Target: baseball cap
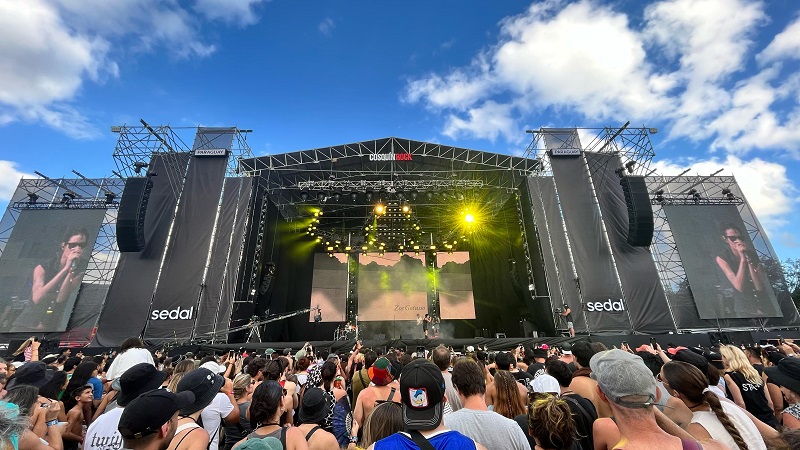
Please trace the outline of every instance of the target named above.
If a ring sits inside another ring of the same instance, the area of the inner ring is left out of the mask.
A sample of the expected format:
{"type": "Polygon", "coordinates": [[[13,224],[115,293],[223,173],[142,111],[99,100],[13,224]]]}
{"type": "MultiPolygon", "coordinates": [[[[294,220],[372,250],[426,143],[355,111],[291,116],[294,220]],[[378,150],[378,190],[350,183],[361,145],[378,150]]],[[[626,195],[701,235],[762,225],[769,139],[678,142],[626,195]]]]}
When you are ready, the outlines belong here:
{"type": "Polygon", "coordinates": [[[548,374],[541,374],[531,381],[530,384],[534,392],[541,393],[560,393],[560,386],[557,380],[552,376],[548,374]]]}
{"type": "Polygon", "coordinates": [[[538,348],[534,348],[532,351],[532,354],[534,358],[547,358],[548,354],[546,350],[538,348]]]}
{"type": "Polygon", "coordinates": [[[30,361],[17,367],[17,369],[13,377],[7,384],[6,389],[19,385],[28,385],[40,388],[43,386],[53,377],[54,373],[52,369],[47,369],[46,363],[39,361],[30,361]]]}
{"type": "Polygon", "coordinates": [[[158,371],[152,364],[146,362],[137,364],[128,369],[119,377],[114,381],[119,380],[120,393],[117,402],[119,406],[125,406],[143,393],[157,389],[161,386],[166,377],[166,373],[158,371]]]}
{"type": "Polygon", "coordinates": [[[138,439],[157,432],[160,427],[171,419],[176,412],[192,404],[195,400],[194,394],[189,391],[180,392],[176,394],[162,389],[158,389],[143,394],[129,403],[125,408],[119,420],[118,430],[124,439],[138,439]]]}
{"type": "Polygon", "coordinates": [[[656,401],[657,393],[656,383],[652,373],[647,367],[641,357],[618,349],[612,349],[595,354],[590,360],[591,378],[596,380],[600,388],[610,401],[628,408],[642,408],[650,406],[656,401]]]}
{"type": "Polygon", "coordinates": [[[275,351],[275,350],[271,348],[267,348],[265,351],[265,355],[269,356],[276,352],[275,351]]]}
{"type": "Polygon", "coordinates": [[[768,381],[791,390],[796,393],[800,393],[800,359],[796,358],[788,357],[782,359],[774,366],[765,368],[764,370],[768,377],[768,381]]]}
{"type": "Polygon", "coordinates": [[[562,350],[562,353],[566,355],[568,354],[572,354],[571,347],[572,349],[572,345],[570,343],[566,343],[561,346],[562,350]]]}
{"type": "Polygon", "coordinates": [[[213,373],[220,374],[225,373],[227,367],[223,365],[217,363],[213,361],[208,361],[200,365],[200,368],[204,368],[207,369],[213,373]]]}
{"type": "Polygon", "coordinates": [[[445,391],[444,379],[440,370],[433,362],[423,359],[416,359],[405,366],[401,372],[400,385],[402,404],[402,413],[404,424],[408,430],[431,430],[436,428],[441,422],[443,415],[443,399],[445,391]]]}

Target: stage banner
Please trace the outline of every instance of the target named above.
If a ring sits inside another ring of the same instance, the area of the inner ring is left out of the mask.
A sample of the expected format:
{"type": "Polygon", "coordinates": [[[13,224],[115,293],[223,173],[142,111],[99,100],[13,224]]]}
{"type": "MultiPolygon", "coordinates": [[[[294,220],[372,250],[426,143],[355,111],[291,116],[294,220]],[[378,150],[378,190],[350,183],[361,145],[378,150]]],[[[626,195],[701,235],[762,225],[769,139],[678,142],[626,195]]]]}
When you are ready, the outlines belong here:
{"type": "Polygon", "coordinates": [[[768,249],[755,247],[736,206],[732,205],[664,205],[664,209],[682,261],[700,319],[735,319],[779,317],[783,316],[776,297],[768,269],[771,264],[768,249]]]}
{"type": "Polygon", "coordinates": [[[435,287],[439,295],[440,316],[441,320],[456,319],[475,319],[475,301],[472,284],[472,275],[469,252],[464,251],[450,253],[440,252],[436,254],[436,268],[435,287]]]}
{"type": "MultiPolygon", "coordinates": [[[[597,205],[584,157],[580,156],[567,158],[551,158],[551,164],[557,192],[577,273],[577,282],[589,331],[595,333],[630,331],[630,322],[628,308],[624,300],[611,254],[610,247],[601,223],[600,211],[597,205]]],[[[579,311],[573,308],[573,316],[579,311]]]]}
{"type": "Polygon", "coordinates": [[[22,210],[19,215],[0,259],[0,329],[4,332],[60,332],[65,330],[80,290],[82,282],[106,209],[59,210],[22,210]]]}
{"type": "MultiPolygon", "coordinates": [[[[237,220],[242,220],[242,216],[246,216],[246,207],[240,211],[238,207],[243,182],[247,178],[226,178],[224,182],[221,206],[216,225],[211,255],[205,285],[202,290],[194,333],[195,337],[199,339],[211,339],[218,325],[217,321],[222,311],[230,309],[231,296],[225,297],[223,289],[227,276],[227,265],[232,264],[238,268],[238,254],[231,255],[230,250],[236,243],[237,236],[234,230],[237,220]]],[[[226,322],[221,329],[228,328],[226,322]]],[[[241,241],[241,233],[237,237],[241,241]]]]}
{"type": "Polygon", "coordinates": [[[361,255],[359,259],[358,284],[358,305],[359,321],[416,320],[420,320],[428,311],[428,277],[423,254],[417,255],[390,252],[383,255],[375,254],[361,255]]]}
{"type": "Polygon", "coordinates": [[[586,153],[585,157],[591,174],[603,219],[605,224],[617,269],[634,331],[649,334],[664,333],[675,330],[675,328],[655,263],[648,247],[634,247],[627,242],[629,215],[620,180],[614,171],[623,166],[618,155],[593,153],[586,153]]]}
{"type": "Polygon", "coordinates": [[[537,230],[542,244],[543,257],[547,271],[547,279],[551,300],[551,309],[563,308],[564,304],[568,304],[572,312],[573,323],[576,331],[588,331],[581,305],[570,254],[562,218],[555,190],[555,184],[552,177],[530,177],[527,182],[537,230]]]}
{"type": "Polygon", "coordinates": [[[83,283],[68,324],[67,329],[61,336],[61,341],[81,344],[85,344],[90,341],[101,310],[109,292],[110,284],[95,284],[83,283]]]}
{"type": "MultiPolygon", "coordinates": [[[[315,253],[311,295],[309,308],[320,308],[322,322],[346,322],[346,304],[348,284],[348,253],[333,253],[332,257],[325,253],[315,253]]],[[[317,311],[311,311],[308,321],[313,322],[317,311]]]]}
{"type": "Polygon", "coordinates": [[[215,221],[227,164],[227,158],[193,156],[190,161],[185,184],[178,207],[166,256],[159,280],[153,299],[144,336],[146,340],[160,341],[169,340],[180,342],[190,338],[194,327],[201,290],[204,288],[204,272],[210,247],[212,231],[215,221]]]}
{"type": "Polygon", "coordinates": [[[153,185],[145,216],[144,229],[147,246],[140,252],[126,252],[121,254],[106,301],[98,321],[98,327],[92,346],[111,347],[119,346],[126,338],[141,336],[147,320],[149,310],[177,201],[172,184],[175,180],[183,180],[189,159],[189,153],[155,154],[150,161],[149,169],[158,175],[152,177],[153,185]]]}

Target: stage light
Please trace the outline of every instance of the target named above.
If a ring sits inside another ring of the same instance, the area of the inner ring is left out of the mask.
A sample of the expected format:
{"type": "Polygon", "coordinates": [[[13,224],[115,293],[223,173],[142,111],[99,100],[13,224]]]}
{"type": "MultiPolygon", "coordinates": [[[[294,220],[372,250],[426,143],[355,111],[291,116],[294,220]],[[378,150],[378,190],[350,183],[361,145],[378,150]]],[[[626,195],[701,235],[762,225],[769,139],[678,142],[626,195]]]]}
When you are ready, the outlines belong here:
{"type": "Polygon", "coordinates": [[[145,168],[149,166],[149,164],[141,161],[138,161],[133,163],[134,169],[133,168],[134,172],[138,175],[141,174],[142,167],[143,168],[145,168]]]}
{"type": "Polygon", "coordinates": [[[39,196],[37,194],[33,193],[29,193],[27,194],[29,199],[28,202],[30,204],[36,203],[36,202],[39,198],[39,196]]]}
{"type": "Polygon", "coordinates": [[[469,224],[471,224],[475,222],[475,217],[470,213],[466,213],[464,219],[465,222],[469,224]]]}
{"type": "Polygon", "coordinates": [[[435,250],[436,249],[436,245],[431,244],[429,248],[432,250],[435,250]]]}
{"type": "Polygon", "coordinates": [[[105,195],[106,198],[105,201],[106,204],[110,204],[114,202],[116,196],[117,195],[111,192],[106,192],[105,195]]]}
{"type": "Polygon", "coordinates": [[[381,203],[377,203],[374,209],[374,210],[377,215],[382,215],[386,213],[386,207],[381,203]]]}
{"type": "Polygon", "coordinates": [[[317,198],[319,202],[324,202],[326,197],[326,196],[324,192],[320,192],[317,194],[317,198]]]}
{"type": "Polygon", "coordinates": [[[304,201],[308,200],[309,196],[309,193],[305,191],[303,191],[300,193],[300,197],[302,201],[304,201]]]}
{"type": "Polygon", "coordinates": [[[341,193],[337,192],[336,191],[333,195],[333,197],[334,201],[339,202],[339,201],[341,198],[341,193]]]}
{"type": "Polygon", "coordinates": [[[329,246],[325,249],[328,251],[333,251],[334,249],[334,247],[330,246],[329,246]]]}
{"type": "Polygon", "coordinates": [[[352,247],[350,246],[346,246],[345,248],[345,252],[346,251],[348,252],[352,250],[352,247]]]}
{"type": "Polygon", "coordinates": [[[630,161],[628,161],[625,165],[626,171],[627,169],[628,173],[632,173],[634,172],[634,168],[636,164],[636,161],[632,160],[630,161]]]}
{"type": "Polygon", "coordinates": [[[428,191],[426,194],[428,198],[428,200],[432,200],[433,198],[434,193],[432,191],[428,191]]]}
{"type": "Polygon", "coordinates": [[[352,193],[351,194],[351,198],[353,202],[357,202],[358,197],[358,193],[354,192],[352,193]]]}
{"type": "Polygon", "coordinates": [[[371,201],[373,197],[373,193],[372,191],[368,191],[365,193],[365,197],[367,202],[371,202],[371,201]]]}
{"type": "Polygon", "coordinates": [[[322,242],[322,238],[321,237],[317,237],[316,240],[318,242],[322,242]]]}
{"type": "Polygon", "coordinates": [[[409,206],[410,205],[404,204],[402,207],[402,212],[405,213],[409,213],[411,210],[409,206]]]}

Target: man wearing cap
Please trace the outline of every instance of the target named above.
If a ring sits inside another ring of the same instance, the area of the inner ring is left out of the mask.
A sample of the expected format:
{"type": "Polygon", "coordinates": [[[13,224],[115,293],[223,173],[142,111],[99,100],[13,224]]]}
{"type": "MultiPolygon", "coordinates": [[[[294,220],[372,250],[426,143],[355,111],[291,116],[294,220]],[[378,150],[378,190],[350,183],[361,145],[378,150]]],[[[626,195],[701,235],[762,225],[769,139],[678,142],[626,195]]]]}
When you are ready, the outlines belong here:
{"type": "Polygon", "coordinates": [[[157,389],[161,386],[166,377],[166,373],[157,371],[153,365],[145,362],[134,365],[123,373],[119,378],[119,383],[114,383],[119,389],[116,403],[118,407],[107,411],[92,422],[87,431],[84,440],[84,450],[117,450],[123,448],[122,437],[118,430],[120,419],[126,406],[143,393],[157,389]]]}
{"type": "Polygon", "coordinates": [[[530,450],[531,448],[525,434],[515,421],[489,410],[485,402],[486,385],[482,370],[474,361],[465,360],[455,364],[452,375],[453,383],[458,393],[463,408],[444,416],[445,425],[450,429],[458,431],[489,448],[496,449],[530,450]]]}
{"type": "Polygon", "coordinates": [[[546,373],[545,364],[547,357],[547,350],[540,348],[534,348],[532,351],[533,360],[534,362],[528,366],[527,372],[535,379],[537,377],[546,373]]]}
{"type": "Polygon", "coordinates": [[[409,450],[422,449],[426,442],[436,450],[486,449],[487,448],[461,433],[446,428],[443,421],[443,411],[446,400],[444,381],[441,372],[435,364],[424,359],[416,359],[404,366],[400,378],[400,387],[402,402],[402,416],[405,427],[408,432],[396,433],[371,445],[369,450],[409,450]]]}
{"type": "Polygon", "coordinates": [[[376,401],[389,401],[400,402],[400,385],[394,378],[391,372],[391,363],[386,357],[381,357],[369,368],[368,373],[370,384],[367,388],[362,390],[357,398],[355,407],[353,413],[353,418],[360,426],[364,425],[374,409],[376,401]]]}
{"type": "Polygon", "coordinates": [[[619,430],[621,439],[614,448],[673,450],[684,449],[723,449],[727,447],[714,440],[704,441],[701,445],[689,434],[664,416],[654,407],[659,396],[655,380],[650,371],[639,356],[622,350],[614,349],[597,353],[590,359],[591,377],[596,380],[599,394],[603,402],[609,405],[619,430]]]}
{"type": "MultiPolygon", "coordinates": [[[[165,450],[170,444],[176,432],[178,415],[179,410],[194,403],[195,398],[192,392],[186,391],[175,394],[168,391],[159,389],[147,392],[132,401],[124,411],[119,420],[118,430],[122,437],[125,449],[142,450],[165,450]]],[[[128,373],[129,369],[122,376],[128,373]]]]}

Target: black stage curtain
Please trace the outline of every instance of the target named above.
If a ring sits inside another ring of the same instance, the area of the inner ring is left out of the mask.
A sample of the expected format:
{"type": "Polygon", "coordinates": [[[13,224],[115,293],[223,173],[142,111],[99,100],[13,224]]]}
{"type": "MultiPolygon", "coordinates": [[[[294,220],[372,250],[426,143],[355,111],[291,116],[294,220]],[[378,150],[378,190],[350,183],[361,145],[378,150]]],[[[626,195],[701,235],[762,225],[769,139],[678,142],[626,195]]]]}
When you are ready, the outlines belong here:
{"type": "Polygon", "coordinates": [[[153,184],[145,218],[144,230],[146,239],[146,247],[139,253],[122,253],[102,312],[98,322],[98,330],[91,346],[116,347],[128,337],[141,336],[147,322],[149,310],[166,242],[177,201],[171,182],[183,180],[190,155],[187,152],[167,155],[156,155],[151,159],[149,168],[159,175],[152,178],[153,184]]]}

